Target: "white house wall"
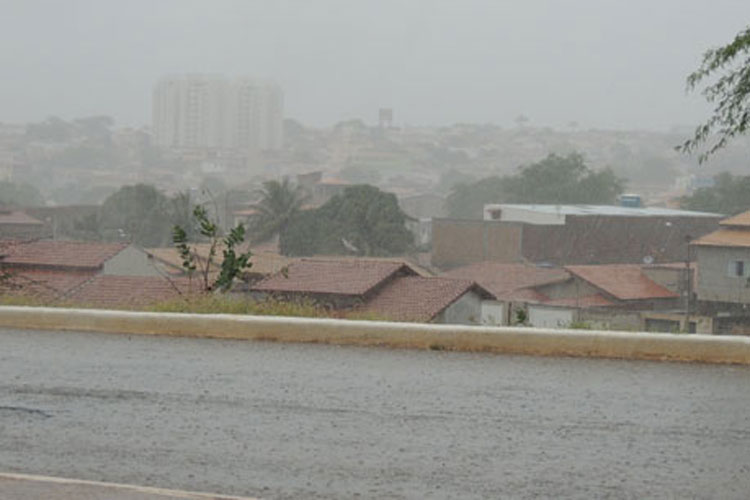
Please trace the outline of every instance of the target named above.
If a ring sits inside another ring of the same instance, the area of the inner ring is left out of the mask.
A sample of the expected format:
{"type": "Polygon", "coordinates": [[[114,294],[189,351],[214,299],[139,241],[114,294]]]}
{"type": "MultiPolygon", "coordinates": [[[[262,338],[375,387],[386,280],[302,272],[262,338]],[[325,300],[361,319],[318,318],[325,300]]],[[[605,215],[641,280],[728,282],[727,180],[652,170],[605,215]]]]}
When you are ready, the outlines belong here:
{"type": "Polygon", "coordinates": [[[528,321],[531,326],[545,328],[555,328],[566,327],[574,322],[575,315],[575,311],[571,309],[557,308],[529,305],[528,308],[528,321]]]}

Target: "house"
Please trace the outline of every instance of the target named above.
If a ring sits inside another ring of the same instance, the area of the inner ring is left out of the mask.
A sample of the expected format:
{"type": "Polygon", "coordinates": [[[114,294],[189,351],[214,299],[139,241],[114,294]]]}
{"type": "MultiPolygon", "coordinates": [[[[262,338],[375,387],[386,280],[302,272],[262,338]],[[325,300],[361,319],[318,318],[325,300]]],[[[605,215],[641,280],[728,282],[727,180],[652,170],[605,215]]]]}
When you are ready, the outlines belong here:
{"type": "Polygon", "coordinates": [[[708,315],[714,318],[714,333],[750,333],[750,211],[720,221],[720,229],[692,241],[691,248],[695,254],[698,270],[695,292],[697,301],[694,313],[708,315]]]}
{"type": "Polygon", "coordinates": [[[0,209],[0,239],[5,240],[32,240],[50,237],[52,234],[50,227],[42,221],[35,218],[22,211],[8,210],[4,210],[0,209]]]}
{"type": "Polygon", "coordinates": [[[388,260],[362,259],[301,259],[290,264],[288,268],[252,286],[249,291],[256,298],[278,297],[284,300],[311,301],[335,310],[358,310],[393,320],[472,324],[481,322],[482,303],[494,301],[494,296],[487,290],[471,281],[422,276],[415,268],[403,262],[388,260]]]}
{"type": "Polygon", "coordinates": [[[473,281],[442,278],[413,276],[405,276],[390,281],[375,295],[364,303],[361,310],[386,318],[399,321],[453,324],[479,324],[482,319],[483,303],[494,302],[494,295],[473,281]]]}
{"type": "Polygon", "coordinates": [[[141,280],[166,281],[149,256],[137,247],[123,243],[105,243],[40,240],[28,242],[5,242],[0,248],[0,265],[6,276],[2,283],[0,293],[28,297],[44,302],[70,301],[74,293],[95,278],[102,276],[112,276],[120,278],[130,278],[131,283],[141,280]]]}
{"type": "Polygon", "coordinates": [[[161,276],[160,272],[153,264],[148,254],[138,247],[125,243],[111,243],[47,240],[25,242],[21,241],[11,242],[0,247],[0,263],[5,269],[20,272],[35,270],[82,272],[90,272],[98,274],[133,276],[161,276]]]}
{"type": "Polygon", "coordinates": [[[658,208],[641,208],[589,205],[523,205],[499,204],[485,206],[485,220],[432,219],[432,264],[442,269],[448,269],[476,262],[491,261],[510,263],[530,262],[538,264],[571,265],[628,263],[633,264],[683,261],[687,253],[687,239],[707,234],[717,229],[722,216],[717,214],[658,208]]]}
{"type": "Polygon", "coordinates": [[[643,325],[642,312],[647,311],[672,311],[680,308],[685,303],[681,291],[684,281],[679,274],[685,270],[675,267],[658,267],[652,271],[650,266],[627,264],[585,265],[564,267],[571,277],[567,279],[535,286],[533,290],[545,299],[528,303],[528,321],[532,326],[549,327],[565,326],[580,323],[611,329],[641,329],[643,325]]]}
{"type": "MultiPolygon", "coordinates": [[[[457,278],[475,279],[496,296],[500,307],[493,312],[497,324],[509,324],[522,323],[540,327],[565,327],[583,323],[593,326],[612,329],[642,329],[644,312],[658,311],[662,312],[679,310],[684,304],[686,281],[684,264],[632,265],[584,265],[559,268],[526,264],[506,264],[491,262],[484,262],[453,269],[442,275],[457,278]]],[[[488,322],[489,310],[484,310],[484,322],[488,322]]]]}
{"type": "Polygon", "coordinates": [[[526,304],[530,302],[535,303],[545,301],[547,297],[535,291],[534,287],[567,279],[571,276],[565,270],[560,268],[536,266],[531,264],[483,261],[452,269],[441,274],[444,277],[474,281],[494,295],[498,301],[494,303],[486,302],[482,314],[482,324],[508,325],[515,322],[516,310],[521,309],[525,312],[526,304]]]}

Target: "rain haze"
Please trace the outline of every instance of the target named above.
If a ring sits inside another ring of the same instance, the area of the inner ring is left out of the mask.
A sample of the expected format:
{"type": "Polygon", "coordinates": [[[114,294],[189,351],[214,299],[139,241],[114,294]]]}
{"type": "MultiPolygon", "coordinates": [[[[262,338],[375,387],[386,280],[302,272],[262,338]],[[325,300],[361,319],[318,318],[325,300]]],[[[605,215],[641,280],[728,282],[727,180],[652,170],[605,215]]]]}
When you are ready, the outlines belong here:
{"type": "MultiPolygon", "coordinates": [[[[719,498],[747,500],[750,489],[750,399],[750,134],[750,0],[0,0],[0,499],[53,498],[136,498],[154,498],[147,486],[274,499],[427,498],[719,498]]],[[[172,491],[169,498],[197,498],[191,493],[172,491]]]]}
{"type": "Polygon", "coordinates": [[[118,124],[136,126],[150,123],[151,88],[164,74],[205,73],[267,77],[279,82],[285,92],[285,115],[309,125],[324,126],[355,117],[374,122],[374,110],[382,106],[395,108],[399,124],[444,125],[455,123],[494,123],[509,126],[522,113],[535,125],[560,127],[574,121],[587,128],[664,130],[678,124],[694,125],[705,118],[708,109],[698,97],[685,94],[685,76],[698,65],[703,51],[727,41],[750,19],[750,4],[744,0],[696,1],[671,0],[649,1],[576,0],[572,1],[389,1],[367,2],[333,1],[94,1],[4,1],[0,28],[0,51],[4,75],[0,100],[0,120],[7,122],[37,121],[53,115],[69,118],[100,114],[112,115],[118,124]]]}

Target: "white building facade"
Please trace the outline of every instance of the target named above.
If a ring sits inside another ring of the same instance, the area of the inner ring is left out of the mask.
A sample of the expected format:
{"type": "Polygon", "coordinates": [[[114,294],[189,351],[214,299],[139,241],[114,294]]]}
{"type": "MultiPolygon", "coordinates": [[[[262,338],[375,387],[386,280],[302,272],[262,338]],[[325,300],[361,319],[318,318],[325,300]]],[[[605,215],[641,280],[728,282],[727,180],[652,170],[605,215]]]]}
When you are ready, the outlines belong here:
{"type": "Polygon", "coordinates": [[[282,145],[283,95],[280,87],[274,83],[246,78],[230,79],[221,76],[196,74],[166,77],[158,82],[153,91],[152,113],[153,127],[156,144],[166,149],[178,151],[201,150],[254,152],[280,149],[282,145]]]}

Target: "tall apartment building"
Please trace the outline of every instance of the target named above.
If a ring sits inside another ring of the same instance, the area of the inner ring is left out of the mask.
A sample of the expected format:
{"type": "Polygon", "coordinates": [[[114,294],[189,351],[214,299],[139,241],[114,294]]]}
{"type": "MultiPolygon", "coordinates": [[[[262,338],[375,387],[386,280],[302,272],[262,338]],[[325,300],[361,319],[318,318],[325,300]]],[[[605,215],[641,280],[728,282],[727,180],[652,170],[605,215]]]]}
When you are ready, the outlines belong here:
{"type": "Polygon", "coordinates": [[[226,150],[242,152],[255,152],[265,150],[279,150],[282,145],[283,95],[279,85],[247,78],[229,79],[216,75],[183,75],[163,78],[154,88],[152,108],[153,114],[153,127],[156,143],[162,147],[174,150],[226,150]]]}

